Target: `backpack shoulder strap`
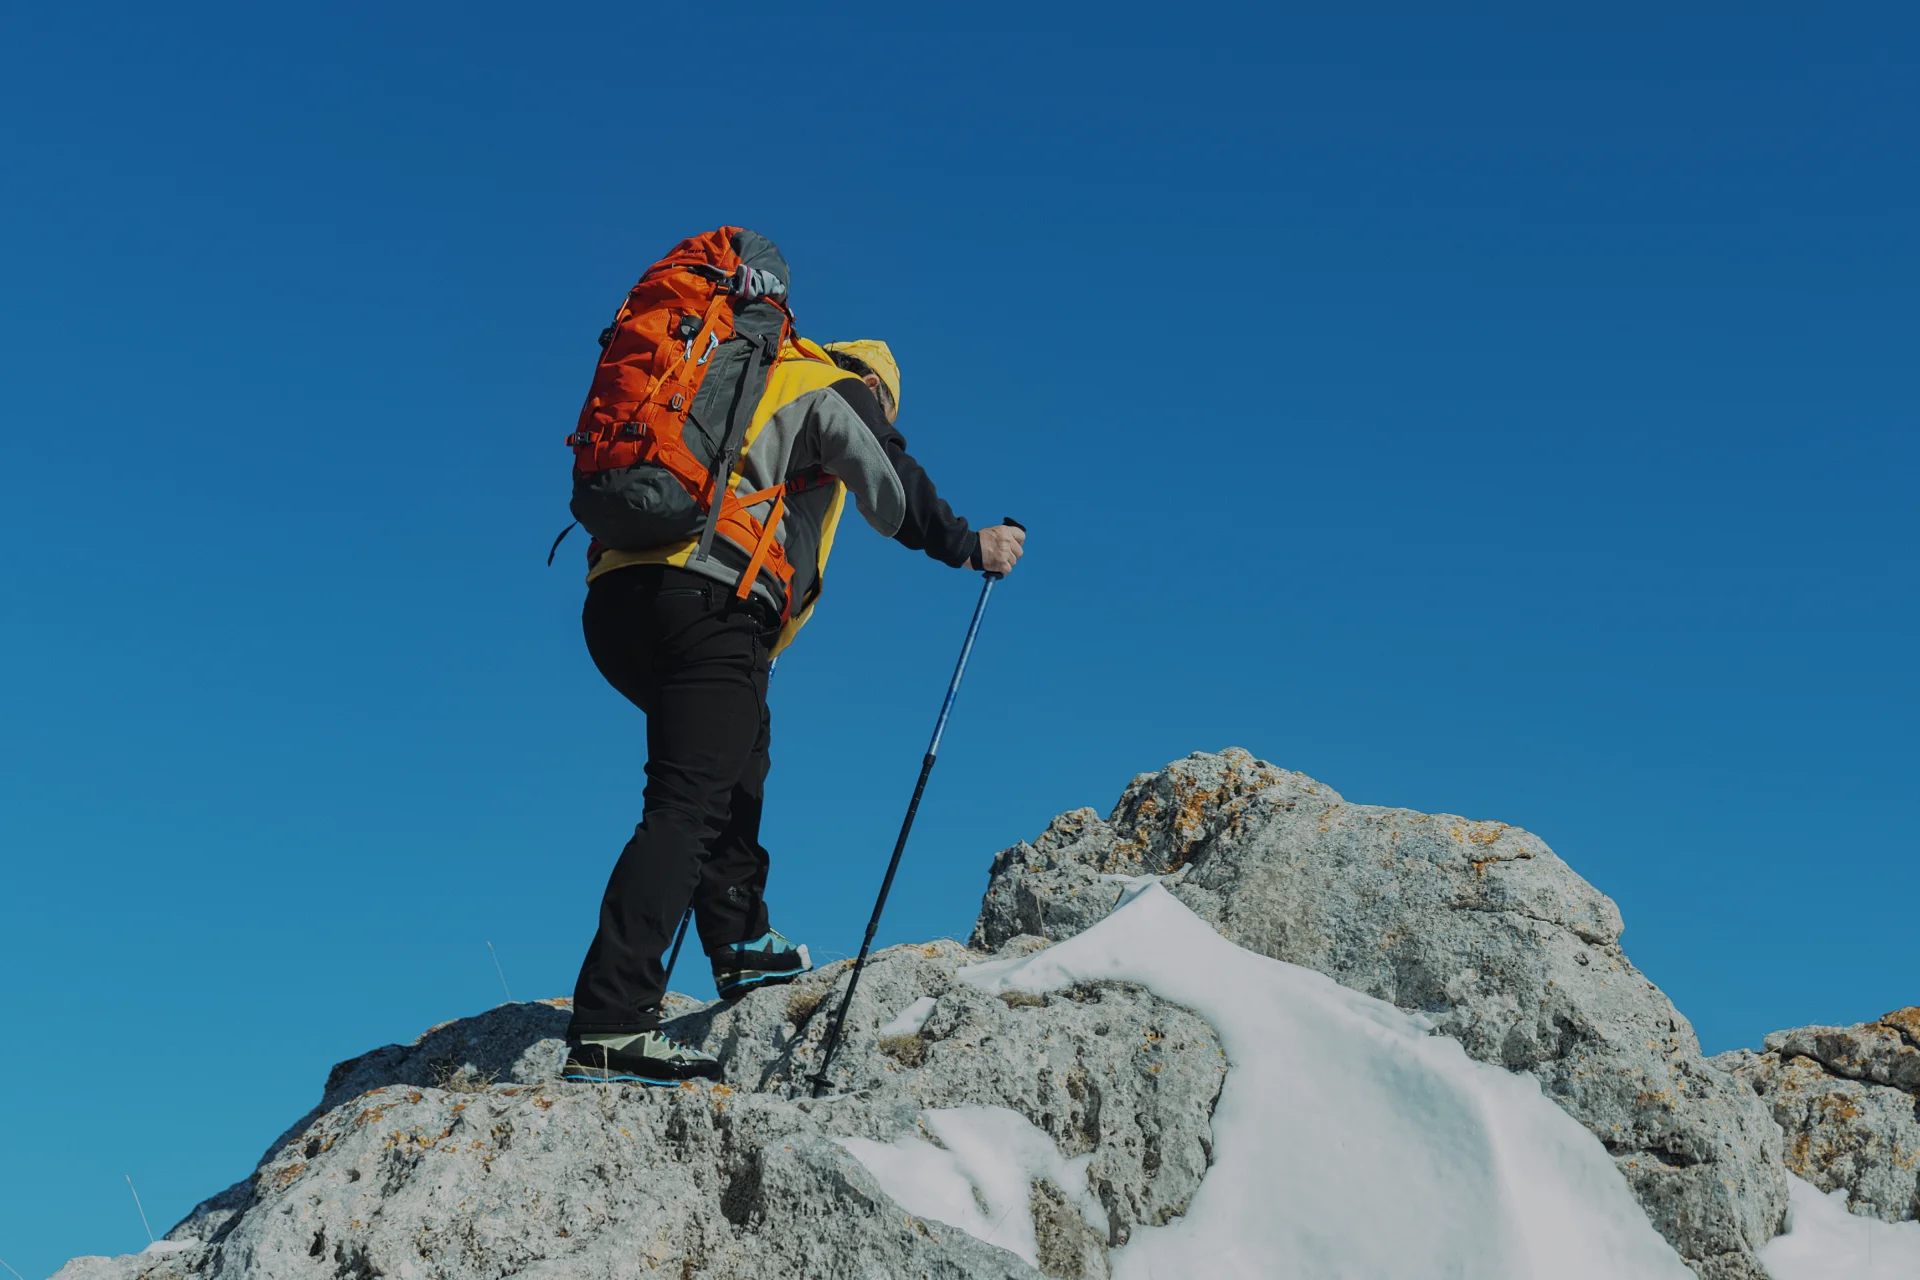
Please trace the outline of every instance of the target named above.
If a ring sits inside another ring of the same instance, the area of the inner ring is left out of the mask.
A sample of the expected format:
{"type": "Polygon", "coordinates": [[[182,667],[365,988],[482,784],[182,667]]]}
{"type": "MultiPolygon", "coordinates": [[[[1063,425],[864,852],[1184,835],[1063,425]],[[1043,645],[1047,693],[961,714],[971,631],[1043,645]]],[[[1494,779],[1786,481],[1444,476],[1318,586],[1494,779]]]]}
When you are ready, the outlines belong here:
{"type": "MultiPolygon", "coordinates": [[[[746,388],[758,386],[760,373],[779,356],[780,339],[769,337],[751,343],[747,367],[729,406],[728,423],[711,472],[713,480],[707,515],[693,558],[703,561],[709,559],[745,431],[757,404],[747,404],[746,388]]],[[[751,577],[742,579],[750,585],[751,577]]]]}

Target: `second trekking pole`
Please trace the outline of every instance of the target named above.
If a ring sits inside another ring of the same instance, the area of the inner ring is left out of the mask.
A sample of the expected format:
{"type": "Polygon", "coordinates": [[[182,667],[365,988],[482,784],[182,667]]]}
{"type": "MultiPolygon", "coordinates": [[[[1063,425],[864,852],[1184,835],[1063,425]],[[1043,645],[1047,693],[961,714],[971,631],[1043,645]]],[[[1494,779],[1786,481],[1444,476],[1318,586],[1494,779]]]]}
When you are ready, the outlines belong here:
{"type": "MultiPolygon", "coordinates": [[[[973,615],[928,748],[846,990],[829,1026],[818,1070],[808,1078],[813,1086],[812,1096],[820,1098],[829,1086],[828,1071],[840,1041],[845,1020],[876,933],[923,795],[936,760],[940,744],[995,582],[1002,576],[988,571],[973,615]]],[[[1023,530],[1024,526],[1009,517],[1002,524],[1023,530]]]]}

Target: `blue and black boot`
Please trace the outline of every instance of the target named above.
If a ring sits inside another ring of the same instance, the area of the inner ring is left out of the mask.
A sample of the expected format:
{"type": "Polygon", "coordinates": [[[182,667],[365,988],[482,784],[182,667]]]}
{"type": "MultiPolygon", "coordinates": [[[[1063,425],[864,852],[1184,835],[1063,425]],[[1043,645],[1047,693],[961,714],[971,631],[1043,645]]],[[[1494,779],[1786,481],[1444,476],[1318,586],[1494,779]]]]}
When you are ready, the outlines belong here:
{"type": "Polygon", "coordinates": [[[710,954],[716,991],[722,1000],[734,1001],[756,988],[790,982],[812,969],[806,945],[794,945],[777,931],[770,930],[759,938],[710,954]]]}
{"type": "Polygon", "coordinates": [[[677,1041],[657,1029],[637,1034],[593,1034],[567,1038],[568,1054],[561,1078],[571,1082],[675,1085],[688,1080],[722,1078],[721,1064],[715,1056],[677,1041]]]}

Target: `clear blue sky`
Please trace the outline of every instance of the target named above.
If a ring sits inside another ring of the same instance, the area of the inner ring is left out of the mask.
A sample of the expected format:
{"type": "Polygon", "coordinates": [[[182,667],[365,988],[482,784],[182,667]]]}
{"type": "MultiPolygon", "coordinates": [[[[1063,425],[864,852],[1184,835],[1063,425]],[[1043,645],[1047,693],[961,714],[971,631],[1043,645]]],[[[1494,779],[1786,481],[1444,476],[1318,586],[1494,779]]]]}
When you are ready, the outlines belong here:
{"type": "MultiPolygon", "coordinates": [[[[1910,6],[1612,11],[1572,20],[1517,4],[1471,17],[1301,18],[1268,8],[845,10],[631,6],[17,6],[1,21],[0,716],[0,1256],[35,1278],[71,1255],[145,1244],[122,1176],[132,1174],[158,1229],[248,1170],[266,1141],[315,1099],[330,1063],[500,1000],[490,940],[518,997],[568,993],[607,870],[638,814],[643,720],[600,683],[578,639],[579,544],[541,563],[565,515],[568,430],[607,319],[638,271],[681,237],[729,221],[764,230],[789,254],[805,332],[890,339],[904,364],[904,431],[947,495],[976,522],[1023,517],[1031,554],[995,601],[881,941],[967,932],[991,853],[1185,752],[1237,744],[1367,801],[1501,819],[1535,830],[1624,908],[1629,952],[1721,1050],[1804,1021],[1856,1021],[1920,999],[1915,963],[1916,208],[1917,26],[1910,6]]],[[[778,672],[769,828],[776,923],[827,956],[854,950],[978,582],[854,528],[815,623],[778,672]]]]}

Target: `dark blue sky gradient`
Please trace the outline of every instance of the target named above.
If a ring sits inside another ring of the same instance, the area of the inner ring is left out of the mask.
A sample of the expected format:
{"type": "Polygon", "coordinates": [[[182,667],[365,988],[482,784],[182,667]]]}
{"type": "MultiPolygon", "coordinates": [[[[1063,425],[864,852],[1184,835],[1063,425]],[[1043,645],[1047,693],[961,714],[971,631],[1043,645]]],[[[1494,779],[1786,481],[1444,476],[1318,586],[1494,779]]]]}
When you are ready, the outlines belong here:
{"type": "MultiPolygon", "coordinates": [[[[903,430],[946,494],[978,524],[1017,514],[1033,528],[1029,559],[996,597],[880,941],[966,934],[992,852],[1187,751],[1241,745],[1363,801],[1501,819],[1533,829],[1623,906],[1629,952],[1719,1051],[1805,1021],[1853,1022],[1920,999],[1915,977],[1916,255],[1916,20],[1909,6],[1612,12],[1573,22],[1517,5],[1465,17],[1294,18],[1271,10],[964,8],[919,16],[752,5],[734,28],[697,6],[113,6],[13,8],[0,22],[0,388],[0,725],[0,1257],[36,1277],[71,1255],[144,1245],[122,1175],[134,1176],[157,1228],[235,1178],[316,1095],[330,1063],[500,1000],[488,940],[520,998],[567,993],[606,872],[638,813],[643,721],[598,682],[578,639],[579,543],[541,564],[565,513],[568,431],[608,317],[640,269],[684,235],[739,221],[787,251],[806,333],[888,338],[904,363],[903,430]]],[[[778,672],[769,827],[776,923],[827,957],[854,950],[978,583],[854,526],[843,540],[818,619],[778,672]]]]}

